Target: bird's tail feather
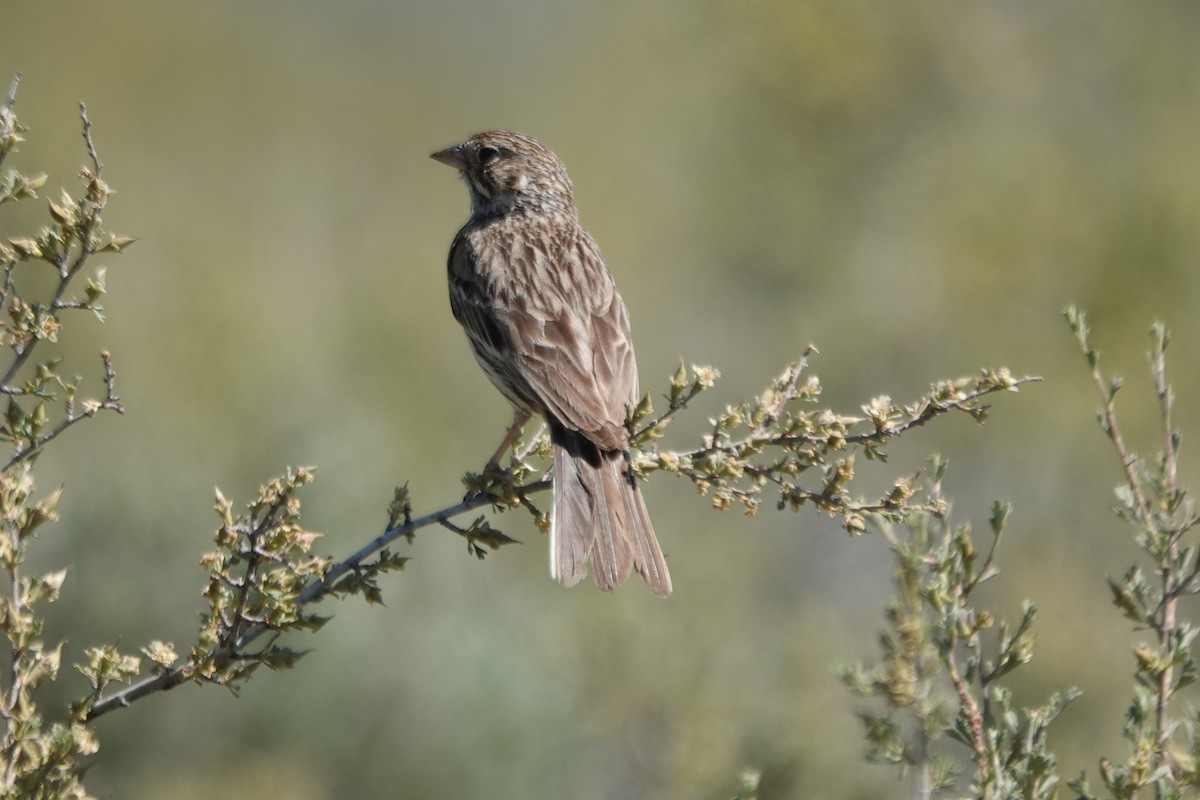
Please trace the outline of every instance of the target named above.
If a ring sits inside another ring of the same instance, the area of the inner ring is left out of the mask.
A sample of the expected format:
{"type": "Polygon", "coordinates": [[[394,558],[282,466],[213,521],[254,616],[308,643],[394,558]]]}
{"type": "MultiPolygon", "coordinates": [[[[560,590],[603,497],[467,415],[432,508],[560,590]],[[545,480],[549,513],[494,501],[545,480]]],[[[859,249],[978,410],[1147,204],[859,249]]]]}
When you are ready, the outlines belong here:
{"type": "Polygon", "coordinates": [[[573,442],[566,445],[555,442],[554,447],[553,486],[553,514],[551,528],[551,575],[565,586],[572,586],[582,578],[591,562],[594,581],[604,591],[611,591],[623,583],[631,571],[636,571],[653,591],[662,596],[669,595],[672,588],[669,573],[652,527],[641,493],[629,472],[627,458],[621,452],[587,453],[599,459],[588,459],[573,442]]]}

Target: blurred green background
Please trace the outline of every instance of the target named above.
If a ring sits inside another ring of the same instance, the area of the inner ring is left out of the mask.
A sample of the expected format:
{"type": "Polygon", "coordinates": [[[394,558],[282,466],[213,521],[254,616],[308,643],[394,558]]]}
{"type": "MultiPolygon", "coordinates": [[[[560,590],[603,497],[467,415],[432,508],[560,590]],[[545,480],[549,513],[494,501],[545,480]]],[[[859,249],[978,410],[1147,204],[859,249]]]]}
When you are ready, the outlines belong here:
{"type": "MultiPolygon", "coordinates": [[[[1093,420],[1094,390],[1059,312],[1070,301],[1088,309],[1108,368],[1130,378],[1122,409],[1135,447],[1155,449],[1153,406],[1143,359],[1153,318],[1170,325],[1179,425],[1197,435],[1200,267],[1200,6],[1194,3],[801,1],[674,2],[526,0],[108,2],[7,0],[0,8],[0,79],[23,70],[17,113],[33,131],[11,164],[71,188],[83,155],[75,102],[87,100],[114,197],[108,227],[142,239],[127,255],[109,258],[108,325],[73,320],[64,346],[91,376],[98,347],[112,349],[129,414],[82,426],[38,464],[43,489],[66,483],[62,522],[38,550],[42,565],[70,564],[71,574],[46,636],[69,638],[68,656],[95,642],[190,641],[216,484],[240,501],[287,464],[320,465],[305,507],[327,553],[345,555],[380,529],[393,485],[409,480],[419,512],[457,500],[462,471],[480,466],[510,415],[473,361],[445,300],[444,253],[468,209],[465,187],[426,154],[485,127],[513,127],[547,140],[571,169],[584,222],[601,244],[633,315],[643,386],[660,394],[679,359],[719,366],[724,378],[667,442],[684,445],[712,411],[757,391],[810,341],[829,403],[850,413],[877,393],[908,401],[936,380],[1002,364],[1047,382],[998,400],[988,425],[948,419],[911,434],[887,466],[864,475],[864,490],[945,452],[958,516],[982,526],[993,497],[1016,503],[990,603],[1011,618],[1027,596],[1040,603],[1036,659],[1014,681],[1020,703],[1073,684],[1085,690],[1052,739],[1067,776],[1123,753],[1119,730],[1129,694],[1131,632],[1109,604],[1104,578],[1135,559],[1129,533],[1107,511],[1119,470],[1093,420]]],[[[520,514],[498,520],[524,543],[477,563],[450,533],[421,534],[408,570],[385,581],[385,608],[343,604],[295,672],[259,675],[237,699],[215,688],[182,687],[101,720],[102,753],[87,782],[101,798],[416,797],[728,798],[744,766],[764,769],[764,797],[877,798],[906,792],[889,769],[862,766],[854,700],[839,687],[830,666],[872,655],[890,573],[881,538],[848,539],[817,514],[716,514],[690,488],[660,476],[645,491],[676,582],[666,603],[635,584],[607,597],[586,586],[566,592],[547,579],[546,541],[520,514]]],[[[32,217],[0,219],[0,235],[12,235],[32,217]]],[[[82,681],[67,677],[63,697],[83,692],[82,681]]]]}

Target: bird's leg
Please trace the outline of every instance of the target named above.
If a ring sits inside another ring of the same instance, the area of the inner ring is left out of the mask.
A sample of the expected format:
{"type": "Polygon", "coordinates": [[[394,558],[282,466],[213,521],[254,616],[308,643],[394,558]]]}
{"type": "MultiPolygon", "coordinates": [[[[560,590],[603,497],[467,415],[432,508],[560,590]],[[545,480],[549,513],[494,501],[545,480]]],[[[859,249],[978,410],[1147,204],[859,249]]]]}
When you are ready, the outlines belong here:
{"type": "Polygon", "coordinates": [[[494,474],[500,470],[500,460],[511,446],[531,416],[530,412],[518,408],[514,414],[514,419],[512,425],[507,431],[500,445],[484,467],[484,474],[494,474]]]}
{"type": "Polygon", "coordinates": [[[513,480],[511,473],[500,466],[500,462],[513,443],[531,415],[528,411],[516,410],[512,424],[507,431],[500,445],[485,465],[482,471],[477,475],[467,474],[468,491],[463,500],[470,500],[488,492],[489,485],[498,482],[502,482],[511,488],[513,480]]]}

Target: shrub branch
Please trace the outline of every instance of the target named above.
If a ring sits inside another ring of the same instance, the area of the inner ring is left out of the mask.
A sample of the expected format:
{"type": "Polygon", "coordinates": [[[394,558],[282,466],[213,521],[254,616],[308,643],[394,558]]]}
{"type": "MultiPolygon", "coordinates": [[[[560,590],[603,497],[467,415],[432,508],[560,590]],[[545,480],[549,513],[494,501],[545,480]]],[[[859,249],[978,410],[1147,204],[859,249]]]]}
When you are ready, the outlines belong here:
{"type": "MultiPolygon", "coordinates": [[[[518,442],[505,469],[465,475],[468,495],[461,501],[414,518],[407,485],[396,488],[383,531],[343,560],[322,559],[317,570],[307,548],[312,536],[298,527],[299,504],[295,491],[312,480],[312,469],[295,470],[263,487],[247,518],[233,519],[228,501],[218,494],[217,510],[224,522],[217,535],[218,551],[204,559],[212,570],[207,597],[219,598],[232,586],[229,602],[215,601],[209,615],[221,621],[187,659],[161,664],[157,673],[129,686],[87,698],[80,713],[88,722],[149,695],[195,680],[236,687],[260,662],[279,669],[303,655],[274,644],[250,654],[246,647],[266,635],[317,627],[325,621],[303,609],[331,595],[360,594],[371,603],[381,601],[378,575],[404,566],[406,560],[387,549],[400,538],[411,543],[416,531],[436,525],[466,538],[469,553],[478,557],[515,541],[480,516],[464,527],[451,520],[486,507],[498,512],[526,507],[544,530],[549,520],[530,503],[530,497],[551,487],[543,464],[550,450],[543,428],[527,443],[518,442]],[[270,598],[261,590],[269,570],[286,572],[287,591],[270,598]],[[281,544],[269,559],[261,555],[261,541],[280,538],[276,526],[284,527],[281,544]],[[254,517],[254,508],[268,502],[266,515],[254,517]]],[[[939,383],[925,397],[901,409],[884,398],[868,403],[866,418],[801,408],[815,400],[819,384],[814,377],[800,385],[809,352],[786,369],[756,400],[725,410],[698,448],[660,451],[655,444],[675,415],[715,382],[717,372],[707,366],[677,371],[666,394],[667,408],[656,417],[648,397],[630,412],[630,425],[640,446],[633,463],[642,472],[669,471],[693,481],[703,493],[734,497],[751,509],[763,487],[769,486],[781,493],[780,509],[810,505],[851,520],[870,514],[899,518],[919,508],[932,513],[944,507],[939,498],[915,504],[916,489],[908,477],[880,501],[855,500],[846,489],[854,471],[846,466],[855,451],[866,451],[874,458],[884,459],[883,446],[891,439],[942,414],[960,410],[982,420],[987,411],[981,399],[997,391],[1011,391],[1034,378],[1013,379],[1004,371],[986,371],[973,378],[939,383]],[[809,466],[819,466],[835,452],[842,455],[824,470],[819,489],[805,489],[797,481],[809,466]],[[745,429],[736,439],[730,432],[745,429]]]]}
{"type": "MultiPolygon", "coordinates": [[[[1200,522],[1193,503],[1178,482],[1179,433],[1172,424],[1173,393],[1166,379],[1166,352],[1170,335],[1160,322],[1151,327],[1150,371],[1160,419],[1161,450],[1151,462],[1137,455],[1121,432],[1114,401],[1124,382],[1119,378],[1106,378],[1099,369],[1099,353],[1092,345],[1084,313],[1069,307],[1064,314],[1088,363],[1102,406],[1097,419],[1120,461],[1124,482],[1116,488],[1117,515],[1137,530],[1135,540],[1157,572],[1157,582],[1148,580],[1139,564],[1131,566],[1120,579],[1108,579],[1114,605],[1139,628],[1147,628],[1154,633],[1155,643],[1134,646],[1134,695],[1123,732],[1131,747],[1131,757],[1122,765],[1103,758],[1100,762],[1100,774],[1111,795],[1120,800],[1136,798],[1151,789],[1155,798],[1177,797],[1181,788],[1200,786],[1199,747],[1192,732],[1200,719],[1193,713],[1184,719],[1175,708],[1176,694],[1197,679],[1198,668],[1191,649],[1199,630],[1192,621],[1179,618],[1180,598],[1200,593],[1195,545],[1181,548],[1183,537],[1200,522]]],[[[1082,777],[1072,784],[1085,799],[1092,797],[1082,777]]]]}

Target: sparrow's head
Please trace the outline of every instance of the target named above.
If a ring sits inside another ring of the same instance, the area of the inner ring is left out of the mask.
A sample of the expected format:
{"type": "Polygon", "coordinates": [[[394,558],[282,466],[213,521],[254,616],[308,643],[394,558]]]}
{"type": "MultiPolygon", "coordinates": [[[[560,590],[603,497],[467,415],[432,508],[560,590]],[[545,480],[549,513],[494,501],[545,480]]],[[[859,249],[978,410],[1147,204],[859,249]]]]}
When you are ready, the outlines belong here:
{"type": "Polygon", "coordinates": [[[461,143],[433,153],[430,158],[457,169],[467,183],[471,197],[473,216],[495,216],[513,212],[552,215],[575,215],[572,184],[561,161],[549,148],[534,138],[517,132],[493,130],[476,134],[461,143]]]}

